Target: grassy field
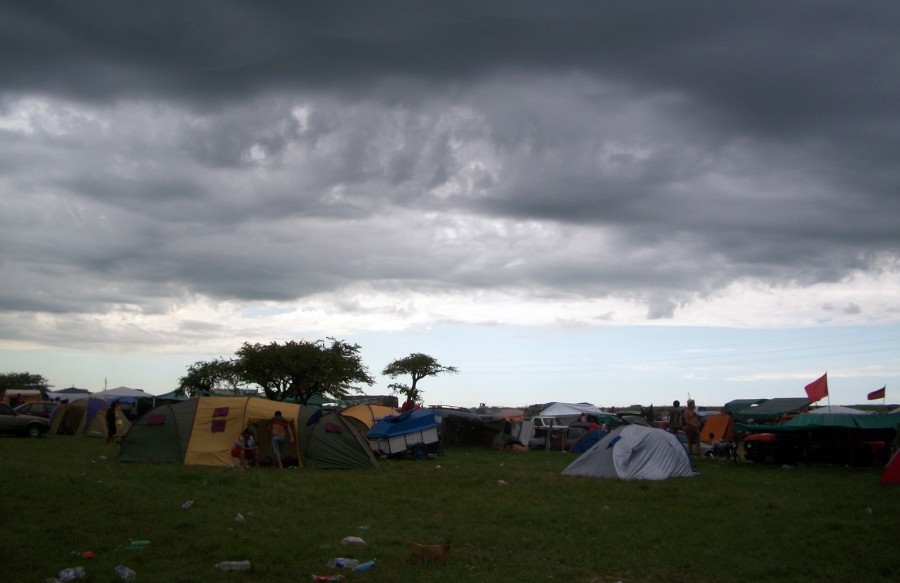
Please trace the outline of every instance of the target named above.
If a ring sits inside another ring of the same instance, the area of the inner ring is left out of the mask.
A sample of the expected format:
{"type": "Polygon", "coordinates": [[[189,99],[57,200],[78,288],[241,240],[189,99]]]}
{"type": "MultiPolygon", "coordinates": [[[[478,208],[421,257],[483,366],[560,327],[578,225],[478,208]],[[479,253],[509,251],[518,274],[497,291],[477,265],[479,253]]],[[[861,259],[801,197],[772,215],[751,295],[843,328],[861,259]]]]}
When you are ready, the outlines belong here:
{"type": "Polygon", "coordinates": [[[698,477],[657,482],[629,482],[562,477],[560,472],[575,456],[559,452],[506,453],[476,448],[447,448],[445,456],[425,461],[387,461],[378,471],[266,470],[235,471],[221,468],[128,464],[115,461],[116,448],[98,439],[50,436],[38,439],[0,438],[5,517],[0,527],[2,582],[41,582],[67,567],[84,566],[89,582],[115,581],[114,566],[124,563],[137,572],[137,581],[295,582],[340,571],[324,566],[335,555],[377,560],[376,568],[366,573],[345,572],[348,581],[632,582],[777,581],[900,581],[900,540],[897,535],[900,489],[878,487],[879,468],[769,466],[700,460],[698,477]],[[409,562],[409,542],[452,545],[447,564],[414,565],[409,562]],[[213,567],[218,561],[246,559],[254,566],[250,572],[220,572],[213,567]],[[366,546],[341,546],[346,536],[363,537],[366,546]],[[130,540],[150,540],[145,550],[128,550],[130,540]],[[94,559],[80,558],[83,551],[94,551],[94,559]],[[195,502],[189,510],[181,507],[187,499],[195,502]]]}

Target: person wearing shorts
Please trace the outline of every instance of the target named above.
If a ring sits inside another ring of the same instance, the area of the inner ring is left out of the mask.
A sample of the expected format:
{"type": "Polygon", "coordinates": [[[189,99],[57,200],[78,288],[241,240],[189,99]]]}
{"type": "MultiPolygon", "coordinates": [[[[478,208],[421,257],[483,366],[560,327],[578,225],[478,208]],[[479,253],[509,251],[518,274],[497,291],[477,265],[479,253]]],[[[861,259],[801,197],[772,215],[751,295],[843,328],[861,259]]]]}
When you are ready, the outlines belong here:
{"type": "Polygon", "coordinates": [[[280,410],[275,412],[274,417],[269,420],[268,426],[272,439],[272,452],[276,468],[284,469],[282,460],[283,448],[285,441],[293,442],[294,438],[289,421],[283,417],[280,410]]]}
{"type": "Polygon", "coordinates": [[[696,456],[700,458],[702,454],[700,443],[700,419],[697,413],[694,400],[688,400],[687,407],[684,412],[683,420],[687,439],[687,448],[689,455],[694,455],[696,449],[696,456]]]}

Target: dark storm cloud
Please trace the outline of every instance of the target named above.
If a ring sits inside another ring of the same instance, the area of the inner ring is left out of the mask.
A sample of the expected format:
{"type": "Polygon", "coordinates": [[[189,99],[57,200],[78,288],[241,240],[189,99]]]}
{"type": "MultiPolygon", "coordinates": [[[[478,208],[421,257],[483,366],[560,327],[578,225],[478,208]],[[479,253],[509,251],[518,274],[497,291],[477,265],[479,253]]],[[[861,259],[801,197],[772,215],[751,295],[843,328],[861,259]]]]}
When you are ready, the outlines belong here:
{"type": "Polygon", "coordinates": [[[364,281],[421,290],[525,287],[535,294],[643,298],[649,319],[671,318],[681,303],[749,277],[775,285],[839,281],[856,270],[890,269],[900,246],[897,228],[900,138],[898,104],[900,5],[893,2],[784,2],[763,7],[718,3],[423,3],[25,2],[4,6],[0,28],[0,192],[6,211],[0,219],[0,267],[18,277],[0,282],[3,309],[89,312],[134,302],[150,313],[165,310],[165,300],[196,292],[224,299],[287,300],[364,281]]]}

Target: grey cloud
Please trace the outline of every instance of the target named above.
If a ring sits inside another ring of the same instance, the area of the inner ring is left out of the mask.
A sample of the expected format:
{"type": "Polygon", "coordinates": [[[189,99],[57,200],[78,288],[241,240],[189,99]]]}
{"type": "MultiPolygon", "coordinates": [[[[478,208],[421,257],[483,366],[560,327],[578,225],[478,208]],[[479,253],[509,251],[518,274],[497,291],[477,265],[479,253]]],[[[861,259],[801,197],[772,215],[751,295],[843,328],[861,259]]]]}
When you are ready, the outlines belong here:
{"type": "Polygon", "coordinates": [[[857,270],[879,270],[900,252],[900,234],[894,225],[898,207],[897,58],[900,10],[895,3],[783,3],[776,7],[660,4],[597,6],[577,3],[458,3],[391,10],[391,5],[195,3],[47,3],[7,5],[0,23],[0,118],[35,100],[26,129],[0,126],[0,266],[17,276],[16,285],[0,283],[0,309],[86,312],[134,302],[156,311],[164,298],[199,292],[219,299],[288,300],[366,280],[385,289],[491,289],[525,287],[533,294],[647,297],[648,319],[673,318],[679,304],[748,276],[776,285],[838,281],[857,270]]]}

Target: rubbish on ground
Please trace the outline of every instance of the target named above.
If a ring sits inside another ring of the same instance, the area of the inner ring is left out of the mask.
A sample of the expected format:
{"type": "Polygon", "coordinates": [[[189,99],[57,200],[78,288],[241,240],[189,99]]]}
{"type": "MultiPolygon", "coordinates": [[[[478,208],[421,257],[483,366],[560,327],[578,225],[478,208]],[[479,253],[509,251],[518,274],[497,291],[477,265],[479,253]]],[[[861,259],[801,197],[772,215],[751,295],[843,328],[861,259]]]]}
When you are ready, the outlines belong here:
{"type": "Polygon", "coordinates": [[[498,480],[497,484],[501,486],[507,486],[510,484],[506,481],[501,479],[502,480],[498,480]]]}
{"type": "Polygon", "coordinates": [[[58,578],[61,583],[66,583],[79,580],[85,578],[85,570],[81,567],[74,567],[72,568],[66,568],[60,571],[58,575],[58,578]]]}
{"type": "Polygon", "coordinates": [[[132,540],[129,545],[128,548],[132,550],[136,550],[145,548],[150,545],[150,540],[132,540]]]}
{"type": "Polygon", "coordinates": [[[249,560],[245,560],[241,561],[225,561],[217,563],[215,566],[217,569],[225,571],[242,571],[250,569],[251,565],[249,560]]]}
{"type": "Polygon", "coordinates": [[[366,543],[362,538],[354,536],[349,536],[342,539],[341,544],[346,545],[365,545],[366,543]]]}
{"type": "Polygon", "coordinates": [[[316,583],[327,583],[344,581],[345,577],[342,575],[317,575],[313,574],[311,577],[311,580],[316,583]]]}
{"type": "Polygon", "coordinates": [[[92,559],[96,556],[94,552],[92,551],[83,551],[85,552],[81,553],[81,557],[87,559],[92,559]]]}
{"type": "Polygon", "coordinates": [[[186,500],[181,506],[182,509],[187,509],[191,508],[194,502],[193,500],[186,500]]]}
{"type": "Polygon", "coordinates": [[[354,568],[355,572],[363,572],[368,571],[375,567],[376,560],[371,560],[360,564],[354,568]]]}
{"type": "Polygon", "coordinates": [[[359,565],[359,561],[355,559],[346,558],[342,557],[337,557],[329,560],[325,565],[331,568],[342,568],[355,569],[359,565]]]}
{"type": "Polygon", "coordinates": [[[235,517],[235,522],[239,524],[244,524],[245,520],[244,516],[240,513],[238,513],[235,517]]]}
{"type": "Polygon", "coordinates": [[[445,563],[450,550],[450,544],[426,545],[412,542],[410,545],[411,554],[410,559],[411,563],[416,564],[427,565],[433,562],[440,563],[445,563]]]}
{"type": "Polygon", "coordinates": [[[125,582],[130,582],[135,581],[136,575],[135,571],[124,565],[119,565],[115,567],[114,571],[119,580],[125,582]]]}

